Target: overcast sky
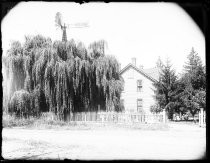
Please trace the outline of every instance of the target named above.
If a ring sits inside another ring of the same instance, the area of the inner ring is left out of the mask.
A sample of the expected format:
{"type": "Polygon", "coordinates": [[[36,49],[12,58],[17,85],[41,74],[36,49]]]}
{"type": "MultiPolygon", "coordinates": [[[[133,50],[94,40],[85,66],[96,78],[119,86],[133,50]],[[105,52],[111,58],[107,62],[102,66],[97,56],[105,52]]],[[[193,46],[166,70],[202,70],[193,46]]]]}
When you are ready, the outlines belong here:
{"type": "Polygon", "coordinates": [[[8,49],[11,40],[19,40],[22,44],[25,35],[35,35],[40,34],[53,40],[61,40],[63,32],[55,27],[55,18],[56,12],[61,12],[66,23],[70,23],[89,22],[89,28],[71,28],[67,30],[67,39],[69,40],[73,38],[77,41],[81,41],[87,46],[92,42],[102,39],[106,40],[108,44],[107,54],[115,55],[115,56],[121,64],[122,68],[131,62],[132,57],[137,57],[137,65],[143,65],[145,69],[154,67],[159,55],[164,62],[168,56],[177,73],[181,72],[182,68],[187,56],[193,47],[201,58],[203,63],[205,63],[205,40],[203,35],[198,27],[188,14],[176,4],[159,2],[153,3],[89,3],[83,4],[62,2],[58,3],[52,2],[22,2],[12,9],[4,18],[1,25],[2,35],[3,53],[8,49]]]}

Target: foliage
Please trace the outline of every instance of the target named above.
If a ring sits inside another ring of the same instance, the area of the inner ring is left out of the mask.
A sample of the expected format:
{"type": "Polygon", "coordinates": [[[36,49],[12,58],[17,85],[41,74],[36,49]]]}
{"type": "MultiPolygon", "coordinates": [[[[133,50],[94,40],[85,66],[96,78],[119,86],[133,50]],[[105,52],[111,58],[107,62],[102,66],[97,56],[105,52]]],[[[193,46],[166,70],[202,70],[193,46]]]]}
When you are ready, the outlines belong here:
{"type": "Polygon", "coordinates": [[[68,114],[72,112],[85,111],[93,111],[97,110],[99,104],[102,110],[116,110],[120,111],[120,96],[122,89],[123,80],[119,75],[119,65],[117,60],[113,56],[105,55],[104,48],[105,50],[105,41],[99,41],[91,44],[87,50],[82,42],[77,44],[72,40],[66,42],[56,41],[52,42],[50,38],[45,38],[40,35],[36,36],[28,36],[25,38],[25,42],[22,47],[19,43],[15,43],[10,49],[7,57],[9,62],[5,61],[7,67],[11,73],[8,79],[14,79],[14,86],[16,86],[11,93],[13,96],[10,102],[10,112],[17,112],[18,109],[15,106],[18,96],[23,95],[23,88],[31,98],[28,104],[30,109],[30,114],[38,116],[41,112],[50,111],[58,115],[62,120],[68,114]]]}
{"type": "Polygon", "coordinates": [[[157,62],[156,63],[156,67],[163,68],[164,65],[162,61],[161,60],[160,56],[159,55],[157,62]]]}
{"type": "Polygon", "coordinates": [[[193,99],[199,106],[199,107],[204,109],[205,111],[206,109],[206,91],[201,89],[201,90],[196,91],[195,95],[193,99]]]}
{"type": "Polygon", "coordinates": [[[193,116],[194,116],[201,107],[205,109],[206,107],[206,75],[205,68],[202,64],[201,60],[197,53],[195,52],[193,48],[192,49],[190,53],[187,58],[189,60],[188,61],[184,67],[184,74],[183,72],[182,77],[180,80],[185,86],[185,87],[183,90],[183,94],[182,98],[183,104],[190,112],[193,116]]]}
{"type": "Polygon", "coordinates": [[[161,107],[157,104],[159,103],[157,103],[151,106],[150,107],[150,111],[153,113],[158,113],[162,111],[161,107]]]}
{"type": "Polygon", "coordinates": [[[16,113],[14,114],[18,117],[26,117],[31,113],[30,102],[30,95],[27,91],[23,90],[18,90],[20,91],[16,91],[13,95],[10,100],[9,107],[9,113],[16,113]]]}
{"type": "MultiPolygon", "coordinates": [[[[160,78],[159,76],[159,81],[155,82],[154,85],[156,89],[155,90],[155,97],[157,101],[160,108],[162,109],[166,109],[168,113],[171,113],[172,111],[177,105],[176,101],[180,93],[181,92],[177,89],[178,87],[178,80],[174,70],[170,68],[172,67],[171,66],[169,60],[168,61],[167,59],[166,64],[162,64],[162,62],[161,61],[162,66],[160,67],[161,69],[160,78]]],[[[153,110],[158,107],[153,106],[155,107],[152,106],[152,110],[153,110]]],[[[169,118],[171,118],[171,116],[173,115],[169,114],[169,118]]]]}
{"type": "Polygon", "coordinates": [[[192,49],[190,53],[187,58],[188,60],[184,67],[184,72],[183,74],[185,82],[186,83],[195,90],[201,89],[205,89],[206,87],[206,81],[205,68],[202,64],[202,62],[200,58],[196,52],[195,52],[193,48],[192,49]]]}
{"type": "Polygon", "coordinates": [[[2,60],[3,64],[2,66],[3,80],[3,105],[4,111],[8,112],[8,106],[10,99],[15,91],[22,89],[23,89],[24,85],[25,74],[24,67],[24,60],[23,49],[21,46],[20,42],[16,41],[13,41],[10,46],[10,48],[7,52],[7,56],[2,56],[2,60]]]}
{"type": "Polygon", "coordinates": [[[4,114],[2,117],[2,127],[5,128],[18,127],[22,126],[20,127],[32,126],[30,125],[34,124],[35,120],[36,119],[31,117],[29,118],[18,118],[18,117],[14,115],[4,114]]]}
{"type": "MultiPolygon", "coordinates": [[[[161,69],[161,73],[159,81],[155,83],[156,92],[155,96],[161,108],[166,108],[168,111],[170,116],[175,113],[179,113],[184,114],[190,112],[194,116],[201,107],[205,109],[206,107],[206,74],[205,67],[203,66],[200,58],[193,48],[187,58],[188,60],[184,66],[184,71],[181,75],[180,79],[177,78],[174,71],[170,69],[172,68],[167,62],[165,66],[159,58],[157,64],[161,69]]],[[[152,106],[152,110],[154,110],[155,106],[152,106]]]]}
{"type": "Polygon", "coordinates": [[[105,53],[105,49],[107,45],[107,42],[104,40],[99,40],[101,41],[91,43],[89,46],[88,51],[89,49],[90,56],[96,59],[101,56],[102,57],[104,57],[105,53]]]}

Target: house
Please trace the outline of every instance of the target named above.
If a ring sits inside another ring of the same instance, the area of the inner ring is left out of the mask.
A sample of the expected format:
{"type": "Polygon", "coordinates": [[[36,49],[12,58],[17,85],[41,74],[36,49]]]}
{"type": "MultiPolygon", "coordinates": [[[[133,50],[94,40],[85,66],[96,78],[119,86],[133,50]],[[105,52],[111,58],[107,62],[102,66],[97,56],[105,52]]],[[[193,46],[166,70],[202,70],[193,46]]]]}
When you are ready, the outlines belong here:
{"type": "Polygon", "coordinates": [[[155,89],[153,83],[158,80],[159,76],[159,71],[161,70],[157,67],[156,67],[149,69],[143,69],[142,65],[139,69],[136,65],[136,58],[132,58],[132,63],[128,64],[127,66],[120,70],[120,74],[121,76],[124,80],[124,87],[123,91],[121,95],[121,101],[124,105],[125,111],[128,112],[138,112],[148,114],[150,113],[150,106],[155,104],[155,102],[154,95],[155,95],[154,91],[155,89]]]}

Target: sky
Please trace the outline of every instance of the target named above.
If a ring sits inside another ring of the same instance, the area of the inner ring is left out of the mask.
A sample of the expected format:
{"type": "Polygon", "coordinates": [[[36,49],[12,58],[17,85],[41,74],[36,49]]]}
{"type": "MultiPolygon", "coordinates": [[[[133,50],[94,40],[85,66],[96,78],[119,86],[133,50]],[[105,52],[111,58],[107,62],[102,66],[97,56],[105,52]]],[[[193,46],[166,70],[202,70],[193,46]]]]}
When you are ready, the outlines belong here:
{"type": "Polygon", "coordinates": [[[84,43],[86,47],[92,42],[97,41],[102,39],[107,41],[108,46],[106,52],[106,54],[115,56],[120,63],[122,68],[131,62],[132,57],[136,57],[137,66],[143,65],[145,69],[155,67],[155,66],[159,56],[164,63],[168,57],[177,73],[181,73],[183,66],[187,60],[187,56],[193,47],[201,58],[204,65],[205,63],[205,40],[204,36],[199,28],[189,15],[180,7],[174,3],[156,2],[152,3],[86,3],[81,5],[77,3],[69,2],[22,2],[8,12],[8,13],[1,22],[2,40],[3,54],[8,50],[12,40],[17,40],[23,43],[26,35],[35,35],[40,34],[53,40],[62,40],[62,31],[55,26],[55,16],[58,11],[62,14],[64,22],[70,24],[86,22],[90,25],[86,28],[71,28],[67,29],[67,40],[73,39],[72,38],[78,42],[80,41],[84,43]]]}

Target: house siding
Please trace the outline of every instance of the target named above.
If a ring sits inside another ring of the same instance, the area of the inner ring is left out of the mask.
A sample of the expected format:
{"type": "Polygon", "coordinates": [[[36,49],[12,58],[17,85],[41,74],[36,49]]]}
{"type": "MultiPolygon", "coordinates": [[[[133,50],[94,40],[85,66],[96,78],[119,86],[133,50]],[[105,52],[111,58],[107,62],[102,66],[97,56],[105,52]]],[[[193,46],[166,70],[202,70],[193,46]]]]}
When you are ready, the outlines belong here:
{"type": "Polygon", "coordinates": [[[143,101],[143,111],[148,114],[150,113],[150,106],[154,104],[155,104],[154,93],[153,89],[154,91],[153,81],[152,81],[131,67],[128,68],[128,69],[124,71],[121,75],[123,77],[124,81],[124,90],[121,95],[121,99],[125,100],[124,101],[125,112],[126,111],[132,111],[136,112],[137,110],[137,99],[142,99],[143,101]],[[137,80],[142,80],[142,88],[140,92],[137,92],[137,80]]]}

